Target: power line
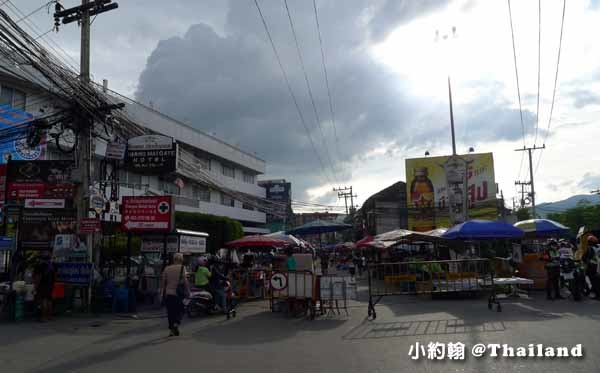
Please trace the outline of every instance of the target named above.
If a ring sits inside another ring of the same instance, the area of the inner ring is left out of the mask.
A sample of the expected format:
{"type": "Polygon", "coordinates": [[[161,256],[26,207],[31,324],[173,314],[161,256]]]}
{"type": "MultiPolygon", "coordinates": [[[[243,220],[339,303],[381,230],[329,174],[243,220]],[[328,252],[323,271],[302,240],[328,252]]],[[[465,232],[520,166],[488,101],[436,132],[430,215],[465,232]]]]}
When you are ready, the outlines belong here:
{"type": "Polygon", "coordinates": [[[537,102],[536,119],[536,123],[534,143],[534,148],[537,142],[539,123],[539,117],[540,95],[541,69],[541,0],[538,0],[538,6],[539,4],[538,11],[538,67],[537,90],[537,102]]]}
{"type": "Polygon", "coordinates": [[[267,24],[259,4],[258,5],[258,0],[254,0],[255,5],[258,11],[262,21],[264,27],[272,48],[275,55],[287,87],[291,97],[293,101],[297,111],[301,122],[305,130],[310,143],[313,150],[318,160],[321,167],[321,171],[329,183],[331,181],[325,170],[325,166],[318,152],[307,125],[296,98],[295,94],[294,94],[288,77],[286,72],[284,68],[280,57],[273,40],[267,24]]]}
{"type": "Polygon", "coordinates": [[[335,121],[335,116],[332,99],[327,70],[323,45],[319,19],[318,13],[318,9],[317,5],[316,0],[313,0],[313,5],[318,36],[319,43],[320,47],[322,63],[326,86],[327,90],[330,112],[332,120],[332,125],[333,129],[336,148],[339,157],[340,154],[339,149],[339,139],[337,135],[337,131],[335,121]]]}
{"type": "Polygon", "coordinates": [[[513,23],[511,6],[511,2],[512,1],[508,0],[508,5],[510,25],[511,31],[512,43],[514,62],[516,81],[518,98],[520,117],[521,124],[522,128],[523,146],[527,145],[525,139],[526,132],[523,117],[522,103],[520,91],[519,76],[518,72],[517,57],[515,42],[514,30],[513,23]]]}
{"type": "Polygon", "coordinates": [[[19,19],[14,22],[17,23],[17,24],[27,19],[31,16],[35,14],[41,10],[48,7],[50,4],[55,3],[58,1],[56,0],[52,0],[43,5],[26,15],[19,19]]]}
{"type": "MultiPolygon", "coordinates": [[[[558,50],[556,67],[554,84],[551,104],[550,113],[548,121],[547,130],[544,139],[544,145],[547,140],[549,133],[552,119],[558,80],[559,66],[561,54],[563,34],[565,16],[566,6],[566,0],[563,0],[563,8],[561,21],[561,25],[558,50]]],[[[543,150],[542,150],[538,159],[535,171],[536,175],[543,155],[543,150]]]]}
{"type": "Polygon", "coordinates": [[[323,143],[325,154],[329,162],[333,177],[337,180],[336,174],[326,141],[326,138],[322,129],[320,117],[317,110],[313,95],[311,86],[309,81],[304,62],[298,40],[293,21],[291,15],[287,0],[284,0],[284,3],[291,29],[295,43],[296,49],[298,55],[301,68],[307,88],[309,96],[315,116],[317,122],[317,126],[323,139],[323,143]]]}

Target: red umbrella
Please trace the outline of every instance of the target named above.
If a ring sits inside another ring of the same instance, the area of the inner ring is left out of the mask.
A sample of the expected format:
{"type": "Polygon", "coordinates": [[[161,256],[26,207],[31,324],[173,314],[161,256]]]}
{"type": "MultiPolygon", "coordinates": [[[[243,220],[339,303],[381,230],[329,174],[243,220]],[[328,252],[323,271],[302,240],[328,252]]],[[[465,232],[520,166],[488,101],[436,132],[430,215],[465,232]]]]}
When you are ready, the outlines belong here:
{"type": "Polygon", "coordinates": [[[281,246],[285,246],[289,244],[289,242],[282,240],[266,236],[258,235],[251,235],[253,236],[248,236],[232,241],[226,243],[227,246],[232,247],[240,248],[241,247],[262,247],[281,246]]]}
{"type": "Polygon", "coordinates": [[[368,235],[355,243],[357,248],[363,247],[367,247],[371,246],[371,242],[374,240],[373,236],[369,235],[368,235]]]}

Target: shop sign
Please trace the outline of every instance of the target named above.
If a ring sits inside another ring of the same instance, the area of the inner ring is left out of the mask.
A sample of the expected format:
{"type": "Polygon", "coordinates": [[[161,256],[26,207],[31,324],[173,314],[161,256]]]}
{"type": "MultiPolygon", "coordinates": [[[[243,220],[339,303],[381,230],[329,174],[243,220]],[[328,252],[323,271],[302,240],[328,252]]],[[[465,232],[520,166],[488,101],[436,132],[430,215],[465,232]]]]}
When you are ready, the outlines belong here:
{"type": "Polygon", "coordinates": [[[92,263],[53,263],[56,273],[56,281],[72,285],[87,286],[91,283],[92,277],[92,263]]]}
{"type": "Polygon", "coordinates": [[[106,160],[107,159],[122,160],[125,158],[126,148],[127,150],[127,144],[123,143],[112,142],[112,143],[107,144],[105,155],[106,160]]]}
{"type": "Polygon", "coordinates": [[[102,229],[100,220],[95,218],[82,218],[79,224],[79,233],[82,234],[90,234],[97,233],[101,232],[102,229]]]}
{"type": "Polygon", "coordinates": [[[182,235],[179,238],[179,252],[184,253],[191,253],[189,254],[198,253],[206,253],[206,237],[182,235]]]}
{"type": "Polygon", "coordinates": [[[127,147],[126,160],[126,164],[129,170],[135,173],[150,175],[159,175],[176,171],[177,167],[177,145],[171,137],[159,135],[145,135],[129,139],[127,147]]]}
{"type": "Polygon", "coordinates": [[[40,199],[37,198],[33,199],[25,199],[24,207],[32,209],[60,209],[65,208],[65,199],[40,199]]]}
{"type": "Polygon", "coordinates": [[[123,197],[123,209],[121,222],[122,230],[130,232],[170,232],[173,227],[174,208],[171,196],[158,196],[154,197],[146,196],[141,197],[123,197]]]}
{"type": "Polygon", "coordinates": [[[75,191],[75,186],[73,183],[75,168],[74,161],[54,160],[52,161],[9,161],[6,173],[6,193],[8,201],[21,201],[25,199],[72,199],[75,191]]]}
{"type": "Polygon", "coordinates": [[[47,250],[51,248],[56,235],[61,234],[75,234],[76,230],[77,218],[75,209],[55,209],[51,210],[35,209],[24,209],[19,230],[21,247],[32,250],[47,250]]]}
{"type": "MultiPolygon", "coordinates": [[[[164,249],[164,236],[142,236],[141,252],[151,252],[162,253],[164,249]]],[[[177,236],[173,235],[169,235],[167,238],[167,253],[176,253],[178,250],[178,240],[177,236]]]]}

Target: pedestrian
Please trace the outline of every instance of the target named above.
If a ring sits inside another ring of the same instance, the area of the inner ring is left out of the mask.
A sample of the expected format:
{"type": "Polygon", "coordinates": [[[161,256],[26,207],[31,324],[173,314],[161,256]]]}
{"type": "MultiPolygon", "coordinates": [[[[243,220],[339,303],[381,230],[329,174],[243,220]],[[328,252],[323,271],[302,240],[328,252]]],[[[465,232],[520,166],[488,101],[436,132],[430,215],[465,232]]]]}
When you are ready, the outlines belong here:
{"type": "Polygon", "coordinates": [[[558,245],[555,240],[551,239],[547,243],[545,252],[542,257],[542,260],[546,261],[545,269],[547,274],[546,291],[548,300],[559,299],[564,299],[560,293],[559,281],[560,277],[560,267],[559,260],[558,245]]]}
{"type": "Polygon", "coordinates": [[[215,297],[215,304],[217,304],[226,315],[228,313],[227,300],[225,289],[227,280],[227,278],[219,271],[217,262],[212,264],[210,273],[211,273],[209,284],[211,290],[211,294],[215,297]]]}
{"type": "Polygon", "coordinates": [[[194,285],[196,288],[205,290],[210,292],[209,280],[211,276],[211,272],[207,266],[207,259],[204,257],[200,257],[198,260],[198,267],[195,273],[194,280],[194,285]]]}
{"type": "Polygon", "coordinates": [[[173,264],[166,267],[163,272],[162,279],[163,299],[167,309],[170,336],[179,336],[180,332],[179,327],[181,323],[184,308],[183,305],[183,300],[189,292],[189,283],[187,279],[187,274],[183,262],[183,255],[177,252],[173,257],[173,264]]]}
{"type": "Polygon", "coordinates": [[[53,311],[52,302],[52,295],[56,276],[49,254],[45,254],[40,257],[40,262],[35,267],[33,273],[33,280],[35,288],[35,298],[40,311],[39,317],[39,321],[44,322],[48,321],[52,316],[53,311]]]}
{"type": "Polygon", "coordinates": [[[598,244],[598,239],[592,235],[587,236],[587,249],[583,255],[581,259],[585,265],[585,273],[589,280],[591,285],[591,291],[595,293],[595,299],[600,301],[600,277],[598,274],[598,263],[599,259],[594,246],[598,244]]]}
{"type": "Polygon", "coordinates": [[[291,250],[289,251],[288,252],[288,257],[286,261],[286,267],[287,271],[292,272],[297,270],[297,264],[296,260],[293,255],[293,251],[291,250]]]}

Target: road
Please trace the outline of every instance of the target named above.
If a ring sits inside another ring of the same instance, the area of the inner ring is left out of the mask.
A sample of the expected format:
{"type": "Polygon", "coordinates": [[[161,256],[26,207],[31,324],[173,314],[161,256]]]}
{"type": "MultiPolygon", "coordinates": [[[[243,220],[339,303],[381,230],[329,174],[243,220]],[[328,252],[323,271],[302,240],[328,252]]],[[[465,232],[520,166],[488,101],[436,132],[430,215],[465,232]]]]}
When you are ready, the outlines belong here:
{"type": "Polygon", "coordinates": [[[228,321],[221,317],[186,320],[180,337],[167,338],[166,321],[160,313],[146,314],[139,320],[112,318],[65,318],[49,323],[0,324],[0,364],[3,372],[104,372],[161,372],[186,371],[219,372],[293,372],[523,372],[597,372],[600,365],[600,302],[588,300],[578,304],[568,300],[549,302],[536,293],[534,299],[505,305],[503,312],[488,311],[485,300],[424,300],[411,297],[388,298],[377,307],[378,316],[376,321],[366,321],[366,303],[352,301],[349,315],[323,317],[313,321],[287,318],[269,311],[266,302],[248,303],[238,308],[238,318],[228,321]],[[533,358],[473,358],[468,350],[477,343],[507,343],[513,346],[542,343],[547,346],[570,346],[582,343],[585,357],[565,359],[533,358]],[[411,344],[437,342],[461,342],[468,346],[465,361],[448,361],[412,360],[408,355],[411,344]]]}

